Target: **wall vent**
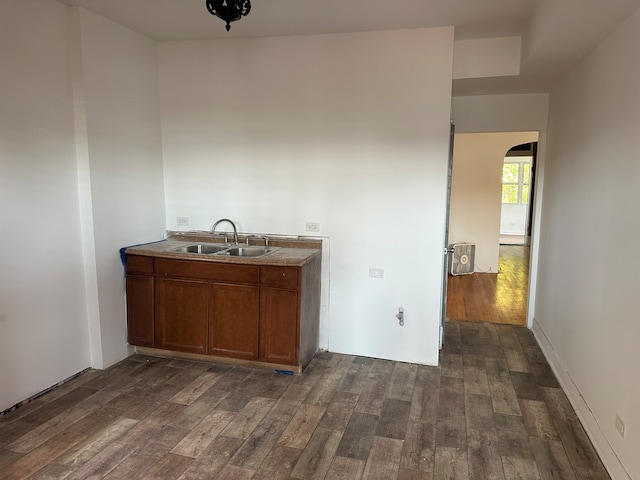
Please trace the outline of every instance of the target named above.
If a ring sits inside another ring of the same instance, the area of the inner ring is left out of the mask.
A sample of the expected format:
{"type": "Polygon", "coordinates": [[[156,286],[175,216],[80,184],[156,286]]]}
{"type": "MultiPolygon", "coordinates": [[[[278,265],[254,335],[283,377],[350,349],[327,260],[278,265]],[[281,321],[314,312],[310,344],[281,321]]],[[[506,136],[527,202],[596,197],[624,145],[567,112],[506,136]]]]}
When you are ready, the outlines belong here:
{"type": "Polygon", "coordinates": [[[474,272],[475,258],[475,244],[468,243],[450,244],[449,251],[449,273],[452,275],[459,275],[470,274],[474,272]]]}

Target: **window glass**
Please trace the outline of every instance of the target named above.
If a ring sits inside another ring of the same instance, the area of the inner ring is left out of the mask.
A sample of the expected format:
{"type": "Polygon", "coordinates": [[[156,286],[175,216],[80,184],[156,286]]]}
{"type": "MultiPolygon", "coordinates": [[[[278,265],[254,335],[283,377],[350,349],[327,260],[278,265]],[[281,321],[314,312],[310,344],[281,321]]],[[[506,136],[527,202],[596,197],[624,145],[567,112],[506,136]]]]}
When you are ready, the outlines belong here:
{"type": "Polygon", "coordinates": [[[520,160],[513,160],[518,157],[506,157],[503,164],[502,185],[502,203],[507,204],[520,205],[524,205],[528,204],[529,198],[529,188],[531,173],[531,157],[520,157],[520,160]]]}
{"type": "Polygon", "coordinates": [[[503,183],[518,183],[519,171],[519,163],[503,163],[503,183]]]}
{"type": "Polygon", "coordinates": [[[502,189],[502,203],[511,204],[518,204],[518,184],[503,184],[502,189]]]}

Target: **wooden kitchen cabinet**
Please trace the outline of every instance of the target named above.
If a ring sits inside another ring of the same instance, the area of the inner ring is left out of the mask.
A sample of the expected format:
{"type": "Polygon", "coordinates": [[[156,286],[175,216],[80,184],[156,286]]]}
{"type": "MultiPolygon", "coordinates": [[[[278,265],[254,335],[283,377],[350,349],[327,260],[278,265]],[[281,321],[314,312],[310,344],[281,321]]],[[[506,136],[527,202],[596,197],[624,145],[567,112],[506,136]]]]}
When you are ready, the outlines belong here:
{"type": "Polygon", "coordinates": [[[208,307],[209,285],[202,282],[164,278],[157,278],[155,284],[155,347],[164,349],[203,354],[207,354],[207,340],[209,316],[208,307]]]}
{"type": "Polygon", "coordinates": [[[319,336],[320,282],[320,255],[300,267],[265,266],[261,268],[261,312],[260,335],[260,361],[297,366],[303,369],[317,352],[319,336]]]}
{"type": "MultiPolygon", "coordinates": [[[[200,359],[204,356],[218,359],[227,358],[251,364],[266,364],[286,366],[299,373],[310,362],[318,347],[318,338],[320,298],[320,255],[315,255],[302,266],[279,266],[243,263],[215,262],[136,255],[127,270],[127,311],[129,343],[149,349],[139,350],[153,355],[152,349],[161,349],[163,355],[173,351],[200,359]]],[[[128,261],[135,256],[127,254],[128,261]]]]}
{"type": "Polygon", "coordinates": [[[127,336],[130,344],[145,346],[153,346],[154,342],[154,291],[153,258],[132,255],[128,257],[126,268],[126,279],[127,336]]]}
{"type": "Polygon", "coordinates": [[[260,359],[269,362],[289,364],[295,364],[297,360],[299,331],[299,305],[300,289],[299,281],[301,268],[297,267],[262,267],[261,272],[261,279],[262,289],[261,302],[262,306],[260,332],[261,332],[260,359]]]}
{"type": "Polygon", "coordinates": [[[262,305],[260,332],[260,360],[267,362],[289,364],[295,364],[297,357],[298,333],[298,290],[276,288],[267,286],[262,289],[261,301],[262,305]]]}
{"type": "Polygon", "coordinates": [[[259,266],[220,264],[206,262],[177,260],[158,258],[155,262],[156,287],[155,348],[252,360],[256,360],[258,356],[259,302],[259,266]]]}
{"type": "Polygon", "coordinates": [[[155,347],[164,349],[252,360],[258,360],[259,287],[255,286],[220,284],[163,278],[157,278],[156,287],[155,347]]]}
{"type": "Polygon", "coordinates": [[[153,346],[154,342],[154,320],[153,313],[154,291],[154,280],[152,276],[138,275],[126,275],[126,300],[127,316],[128,320],[127,329],[128,340],[130,344],[145,346],[153,346]]]}
{"type": "Polygon", "coordinates": [[[258,360],[260,299],[259,287],[248,285],[216,284],[211,287],[209,305],[209,354],[241,359],[258,360]]]}

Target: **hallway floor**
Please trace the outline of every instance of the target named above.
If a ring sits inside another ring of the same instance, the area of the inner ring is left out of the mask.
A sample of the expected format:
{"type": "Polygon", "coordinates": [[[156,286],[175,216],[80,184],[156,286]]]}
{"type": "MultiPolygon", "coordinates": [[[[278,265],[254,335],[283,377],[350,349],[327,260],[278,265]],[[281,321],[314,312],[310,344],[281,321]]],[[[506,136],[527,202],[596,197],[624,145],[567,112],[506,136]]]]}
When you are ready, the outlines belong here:
{"type": "Polygon", "coordinates": [[[526,325],[529,265],[529,247],[523,246],[512,246],[500,245],[499,273],[481,273],[477,272],[469,275],[448,276],[447,305],[447,318],[451,319],[520,325],[526,325]]]}
{"type": "Polygon", "coordinates": [[[448,321],[440,368],[346,355],[319,352],[303,375],[287,376],[270,371],[135,355],[104,371],[91,370],[10,413],[0,417],[0,479],[146,479],[163,480],[186,479],[417,480],[518,479],[605,480],[609,478],[584,431],[530,331],[522,327],[473,322],[448,321]]]}

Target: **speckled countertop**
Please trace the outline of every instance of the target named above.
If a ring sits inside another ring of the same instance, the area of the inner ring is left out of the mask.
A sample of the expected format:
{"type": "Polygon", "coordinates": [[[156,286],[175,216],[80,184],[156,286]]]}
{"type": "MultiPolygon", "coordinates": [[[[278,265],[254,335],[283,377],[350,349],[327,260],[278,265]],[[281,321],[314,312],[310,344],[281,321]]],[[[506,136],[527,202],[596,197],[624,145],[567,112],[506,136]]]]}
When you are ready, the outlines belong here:
{"type": "MultiPolygon", "coordinates": [[[[246,257],[211,254],[185,253],[176,251],[183,247],[196,244],[210,244],[225,245],[223,235],[204,232],[175,232],[169,231],[166,235],[166,240],[126,248],[126,254],[158,257],[185,260],[193,260],[222,263],[266,265],[302,266],[316,256],[321,254],[322,244],[321,240],[299,237],[267,235],[269,239],[269,248],[274,250],[267,254],[257,257],[246,257]]],[[[246,239],[248,235],[250,246],[264,246],[264,240],[255,235],[239,234],[239,247],[246,247],[246,239]]],[[[236,246],[227,242],[226,246],[231,247],[236,246]]]]}

